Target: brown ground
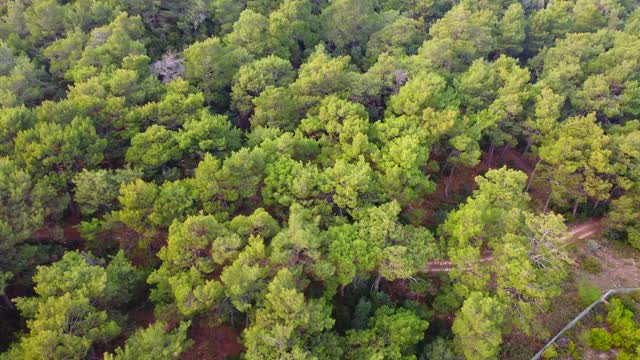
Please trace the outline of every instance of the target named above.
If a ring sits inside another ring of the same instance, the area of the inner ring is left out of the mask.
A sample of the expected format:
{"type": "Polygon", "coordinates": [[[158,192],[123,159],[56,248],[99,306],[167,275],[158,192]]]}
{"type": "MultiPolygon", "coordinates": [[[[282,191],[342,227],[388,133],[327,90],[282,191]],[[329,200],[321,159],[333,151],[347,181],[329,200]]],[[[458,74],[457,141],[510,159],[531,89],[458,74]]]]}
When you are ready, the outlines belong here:
{"type": "Polygon", "coordinates": [[[580,246],[580,255],[594,257],[602,264],[602,271],[596,274],[589,273],[581,269],[577,269],[577,276],[597,286],[603,290],[624,287],[640,287],[640,253],[626,244],[614,241],[607,243],[603,242],[598,233],[591,235],[584,240],[592,240],[600,246],[598,249],[593,250],[586,246],[580,246]]]}
{"type": "Polygon", "coordinates": [[[236,329],[225,325],[209,326],[205,323],[201,321],[192,325],[189,331],[189,336],[195,343],[185,352],[181,356],[181,360],[222,360],[239,356],[245,350],[238,338],[240,334],[236,329]]]}
{"type": "MultiPolygon", "coordinates": [[[[63,242],[77,242],[83,240],[75,226],[81,222],[81,218],[78,216],[71,216],[64,219],[62,230],[63,242]]],[[[39,241],[57,239],[60,235],[60,228],[55,225],[51,226],[45,226],[34,233],[34,239],[39,241]]]]}

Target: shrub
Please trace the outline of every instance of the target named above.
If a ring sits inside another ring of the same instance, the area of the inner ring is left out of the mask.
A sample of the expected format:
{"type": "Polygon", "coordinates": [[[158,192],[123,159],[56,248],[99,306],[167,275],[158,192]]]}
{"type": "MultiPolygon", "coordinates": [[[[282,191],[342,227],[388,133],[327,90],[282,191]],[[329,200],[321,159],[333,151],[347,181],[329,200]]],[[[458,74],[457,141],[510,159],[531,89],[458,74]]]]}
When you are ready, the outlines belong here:
{"type": "Polygon", "coordinates": [[[576,345],[574,341],[570,341],[567,349],[572,358],[576,360],[582,359],[576,345]]]}
{"type": "Polygon", "coordinates": [[[588,256],[582,261],[581,265],[584,270],[592,274],[597,274],[601,272],[602,272],[602,266],[598,259],[592,256],[588,256]]]}
{"type": "Polygon", "coordinates": [[[587,241],[587,247],[588,247],[590,251],[594,252],[600,249],[600,244],[597,242],[591,239],[587,241]]]}
{"type": "Polygon", "coordinates": [[[607,351],[611,348],[612,340],[611,335],[606,329],[602,328],[595,328],[590,331],[589,337],[589,345],[594,349],[600,351],[607,351]]]}
{"type": "Polygon", "coordinates": [[[557,357],[558,355],[558,353],[556,349],[556,345],[555,344],[551,344],[551,346],[550,346],[543,351],[542,356],[545,359],[553,359],[557,357]]]}
{"type": "Polygon", "coordinates": [[[426,295],[428,291],[431,284],[428,280],[421,278],[417,278],[416,281],[410,281],[408,285],[409,290],[413,293],[417,295],[426,295]]]}
{"type": "Polygon", "coordinates": [[[578,287],[578,292],[580,304],[583,306],[587,306],[600,298],[601,292],[599,288],[591,284],[586,282],[581,282],[578,287]]]}
{"type": "Polygon", "coordinates": [[[434,311],[438,314],[447,314],[456,310],[462,305],[462,301],[458,295],[456,294],[451,286],[445,286],[440,288],[438,294],[435,298],[432,305],[434,311]]]}

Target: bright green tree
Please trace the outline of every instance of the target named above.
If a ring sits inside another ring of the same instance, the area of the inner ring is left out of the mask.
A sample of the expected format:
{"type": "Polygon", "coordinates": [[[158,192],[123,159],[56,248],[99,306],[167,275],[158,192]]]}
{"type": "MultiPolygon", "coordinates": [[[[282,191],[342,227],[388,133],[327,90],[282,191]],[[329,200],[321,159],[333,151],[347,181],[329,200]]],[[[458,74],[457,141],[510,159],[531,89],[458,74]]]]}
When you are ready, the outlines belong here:
{"type": "Polygon", "coordinates": [[[15,138],[15,153],[18,161],[27,171],[38,176],[51,175],[59,177],[65,181],[69,181],[73,173],[85,168],[91,169],[97,166],[103,159],[103,152],[107,141],[99,137],[89,118],[75,118],[68,124],[63,126],[57,123],[41,122],[37,123],[35,127],[21,132],[15,138]]]}
{"type": "Polygon", "coordinates": [[[496,40],[493,33],[494,32],[495,14],[489,10],[473,11],[467,8],[465,4],[460,4],[455,6],[431,26],[429,32],[431,39],[425,42],[419,51],[421,56],[438,66],[450,71],[462,71],[476,59],[485,57],[496,48],[496,40]]]}
{"type": "Polygon", "coordinates": [[[454,335],[454,339],[459,349],[464,354],[465,359],[476,360],[497,359],[499,350],[502,343],[502,327],[505,317],[505,305],[495,298],[485,296],[481,293],[475,291],[464,303],[460,311],[454,321],[452,328],[454,335]]]}
{"type": "Polygon", "coordinates": [[[579,116],[570,118],[559,127],[548,143],[542,145],[539,150],[539,155],[543,161],[541,169],[542,176],[550,179],[551,191],[550,195],[554,202],[562,206],[573,202],[573,213],[575,217],[579,203],[583,203],[590,199],[594,200],[597,206],[598,202],[606,200],[612,187],[610,179],[614,169],[610,160],[612,151],[607,148],[610,140],[596,121],[595,114],[592,113],[586,116],[579,116]]]}
{"type": "Polygon", "coordinates": [[[287,60],[271,55],[242,66],[234,78],[231,97],[232,108],[239,112],[241,116],[246,116],[251,113],[254,107],[253,100],[257,97],[270,86],[278,87],[287,85],[294,81],[295,75],[293,68],[287,60]]]}
{"type": "Polygon", "coordinates": [[[245,355],[247,359],[274,359],[289,358],[296,359],[313,358],[336,359],[340,357],[342,350],[335,335],[330,332],[335,322],[331,317],[331,306],[322,299],[306,299],[297,280],[296,274],[285,268],[280,270],[274,279],[268,285],[262,306],[256,310],[255,319],[243,333],[243,338],[247,349],[245,355]]]}
{"type": "Polygon", "coordinates": [[[142,176],[142,172],[130,169],[119,169],[112,171],[102,169],[90,171],[85,169],[83,171],[76,174],[73,179],[75,187],[75,192],[73,199],[80,207],[81,214],[90,216],[96,213],[102,213],[110,211],[116,207],[114,203],[119,194],[121,185],[129,183],[142,176]]]}
{"type": "Polygon", "coordinates": [[[376,310],[375,314],[369,320],[369,328],[362,330],[350,330],[347,334],[347,344],[349,348],[345,359],[371,359],[375,358],[386,359],[404,359],[411,358],[411,354],[415,353],[415,347],[423,338],[425,332],[429,325],[427,321],[421,319],[412,311],[402,308],[395,309],[386,305],[376,310]]]}
{"type": "Polygon", "coordinates": [[[250,54],[244,48],[227,45],[224,45],[220,39],[215,36],[206,40],[194,43],[184,50],[186,73],[186,79],[203,91],[206,99],[208,103],[218,106],[224,109],[228,96],[233,77],[240,67],[251,59],[250,54]]]}
{"type": "Polygon", "coordinates": [[[147,360],[160,359],[175,360],[179,359],[181,353],[191,345],[191,340],[188,339],[187,332],[191,322],[181,322],[180,326],[170,331],[167,329],[168,325],[160,320],[145,329],[138,330],[129,337],[124,347],[118,347],[113,354],[105,353],[105,360],[147,360]]]}

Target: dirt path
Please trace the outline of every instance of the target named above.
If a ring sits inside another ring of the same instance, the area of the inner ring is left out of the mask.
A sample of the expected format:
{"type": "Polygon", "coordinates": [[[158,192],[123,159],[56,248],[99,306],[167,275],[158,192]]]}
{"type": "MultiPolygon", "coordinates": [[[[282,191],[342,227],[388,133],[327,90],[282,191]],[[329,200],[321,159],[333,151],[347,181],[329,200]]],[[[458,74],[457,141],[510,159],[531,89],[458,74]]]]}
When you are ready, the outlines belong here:
{"type": "MultiPolygon", "coordinates": [[[[568,231],[570,235],[567,239],[567,242],[563,245],[565,246],[577,241],[582,240],[601,231],[602,227],[599,218],[593,218],[586,221],[575,224],[569,227],[568,231]]],[[[428,262],[428,266],[425,272],[428,273],[436,273],[449,272],[454,268],[454,264],[448,260],[434,260],[428,262]]],[[[493,260],[493,257],[491,253],[485,253],[482,257],[479,262],[488,262],[493,260]]]]}

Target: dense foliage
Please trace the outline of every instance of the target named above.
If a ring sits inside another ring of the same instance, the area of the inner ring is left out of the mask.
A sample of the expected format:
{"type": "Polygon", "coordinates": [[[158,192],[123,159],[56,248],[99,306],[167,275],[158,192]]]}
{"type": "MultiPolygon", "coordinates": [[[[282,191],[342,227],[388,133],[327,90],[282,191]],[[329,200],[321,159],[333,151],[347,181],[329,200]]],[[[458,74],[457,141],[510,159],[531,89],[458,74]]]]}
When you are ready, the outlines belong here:
{"type": "MultiPolygon", "coordinates": [[[[9,0],[0,3],[0,304],[0,316],[18,319],[1,327],[0,359],[178,359],[191,345],[191,324],[224,324],[240,330],[245,359],[499,359],[506,335],[516,333],[534,340],[549,335],[539,317],[551,309],[570,270],[565,219],[604,214],[609,236],[640,249],[640,11],[637,0],[191,0],[183,1],[71,0],[9,0]],[[513,163],[494,167],[495,160],[510,149],[534,161],[530,170],[513,163]],[[154,307],[155,323],[137,323],[132,310],[154,307]],[[440,275],[430,272],[430,262],[449,260],[453,270],[440,275]],[[478,176],[464,178],[466,193],[452,190],[464,171],[478,176]]],[[[637,350],[639,328],[620,304],[609,304],[608,329],[594,329],[589,336],[595,349],[619,348],[630,359],[637,350]]]]}

